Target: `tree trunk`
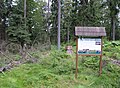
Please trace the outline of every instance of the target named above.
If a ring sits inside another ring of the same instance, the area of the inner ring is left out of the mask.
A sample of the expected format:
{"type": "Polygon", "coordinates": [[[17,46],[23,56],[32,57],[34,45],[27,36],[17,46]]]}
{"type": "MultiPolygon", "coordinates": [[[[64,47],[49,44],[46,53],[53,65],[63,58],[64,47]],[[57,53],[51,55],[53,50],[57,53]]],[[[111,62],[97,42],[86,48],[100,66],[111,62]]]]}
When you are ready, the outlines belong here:
{"type": "Polygon", "coordinates": [[[61,15],[61,4],[60,0],[58,0],[58,50],[60,50],[60,27],[61,15]]]}
{"type": "Polygon", "coordinates": [[[50,34],[50,30],[49,23],[50,11],[50,0],[48,0],[48,8],[47,21],[47,28],[48,32],[47,30],[48,36],[48,44],[49,42],[48,46],[49,44],[49,49],[51,49],[51,45],[50,34]]]}
{"type": "Polygon", "coordinates": [[[4,41],[5,41],[6,36],[5,29],[5,19],[6,21],[5,16],[4,14],[3,16],[4,12],[4,7],[5,9],[4,3],[6,3],[2,0],[0,0],[0,12],[1,10],[0,15],[0,44],[4,41]],[[2,13],[2,11],[3,11],[3,12],[2,13]]]}
{"type": "Polygon", "coordinates": [[[1,22],[0,23],[0,45],[4,40],[5,42],[6,37],[5,28],[1,22]]]}
{"type": "Polygon", "coordinates": [[[67,39],[69,45],[69,39],[70,31],[69,33],[69,28],[68,26],[67,33],[67,39]]]}
{"type": "Polygon", "coordinates": [[[113,41],[115,41],[115,19],[113,17],[113,29],[112,27],[113,31],[113,41]]]}
{"type": "Polygon", "coordinates": [[[112,27],[111,26],[112,30],[112,40],[115,41],[115,17],[112,17],[111,20],[111,25],[112,27]]]}
{"type": "Polygon", "coordinates": [[[50,33],[49,23],[50,11],[50,0],[48,0],[48,9],[47,18],[47,22],[48,32],[50,33]]]}
{"type": "Polygon", "coordinates": [[[25,25],[25,29],[26,27],[26,0],[24,0],[24,15],[25,25]]]}

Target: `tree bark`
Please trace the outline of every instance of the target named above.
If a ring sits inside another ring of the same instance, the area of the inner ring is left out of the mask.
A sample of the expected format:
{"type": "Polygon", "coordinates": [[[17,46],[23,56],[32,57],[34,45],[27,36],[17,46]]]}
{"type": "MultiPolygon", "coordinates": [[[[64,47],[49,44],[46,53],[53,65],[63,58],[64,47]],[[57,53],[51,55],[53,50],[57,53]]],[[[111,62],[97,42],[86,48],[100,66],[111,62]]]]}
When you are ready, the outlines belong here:
{"type": "Polygon", "coordinates": [[[60,50],[60,27],[61,15],[61,4],[60,0],[58,0],[58,50],[60,50]]]}
{"type": "Polygon", "coordinates": [[[26,28],[26,0],[24,0],[24,14],[25,26],[26,28]]]}
{"type": "Polygon", "coordinates": [[[49,49],[51,49],[51,45],[50,34],[50,28],[49,23],[50,11],[50,0],[48,0],[48,7],[47,20],[47,27],[48,37],[49,49]]]}
{"type": "Polygon", "coordinates": [[[50,34],[49,22],[50,10],[50,0],[48,0],[48,8],[47,19],[47,23],[48,31],[50,34]]]}
{"type": "Polygon", "coordinates": [[[115,41],[115,17],[111,17],[111,30],[112,28],[111,32],[111,36],[113,41],[115,41]]]}
{"type": "Polygon", "coordinates": [[[113,22],[112,26],[113,34],[113,41],[115,41],[115,18],[113,16],[113,22]]]}
{"type": "Polygon", "coordinates": [[[69,45],[69,41],[70,37],[69,39],[70,31],[69,33],[69,28],[68,26],[67,33],[67,40],[69,45]]]}

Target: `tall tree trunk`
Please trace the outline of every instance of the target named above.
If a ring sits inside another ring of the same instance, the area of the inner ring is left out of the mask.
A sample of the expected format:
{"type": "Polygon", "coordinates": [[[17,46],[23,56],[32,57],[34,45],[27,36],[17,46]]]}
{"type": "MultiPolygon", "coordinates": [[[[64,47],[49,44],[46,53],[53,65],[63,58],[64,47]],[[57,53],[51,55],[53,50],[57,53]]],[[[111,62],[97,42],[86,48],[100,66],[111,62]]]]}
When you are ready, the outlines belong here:
{"type": "Polygon", "coordinates": [[[68,45],[70,41],[69,42],[70,37],[69,39],[70,31],[69,33],[69,28],[68,26],[67,33],[67,37],[68,45]]]}
{"type": "Polygon", "coordinates": [[[48,32],[47,30],[48,36],[49,49],[51,49],[51,45],[50,34],[50,30],[49,23],[50,11],[50,0],[48,0],[48,8],[47,21],[47,28],[48,32]]]}
{"type": "Polygon", "coordinates": [[[4,0],[0,0],[0,12],[1,10],[0,15],[0,45],[4,40],[5,42],[6,36],[5,30],[6,26],[5,24],[6,18],[6,14],[4,14],[5,12],[4,11],[5,7],[4,2],[5,4],[4,0]]]}
{"type": "Polygon", "coordinates": [[[115,40],[115,17],[112,17],[112,31],[113,33],[112,38],[114,42],[115,40]]]}
{"type": "MultiPolygon", "coordinates": [[[[26,0],[24,0],[24,19],[25,31],[26,29],[26,0]]],[[[24,41],[21,41],[21,46],[24,47],[24,41]]]]}
{"type": "Polygon", "coordinates": [[[0,24],[0,45],[4,40],[5,42],[6,36],[5,30],[4,23],[3,25],[1,21],[0,24]]]}
{"type": "Polygon", "coordinates": [[[26,0],[24,0],[24,14],[25,26],[26,28],[26,0]]]}
{"type": "Polygon", "coordinates": [[[117,19],[116,21],[117,18],[116,17],[119,12],[119,11],[118,7],[117,9],[118,3],[119,0],[107,0],[109,9],[110,9],[111,23],[111,38],[114,42],[115,40],[115,28],[116,24],[115,26],[117,19]]]}
{"type": "Polygon", "coordinates": [[[58,0],[58,50],[60,50],[60,27],[61,15],[61,4],[60,0],[58,0]]]}
{"type": "Polygon", "coordinates": [[[48,8],[47,19],[47,23],[48,31],[50,34],[49,22],[50,10],[50,0],[48,0],[48,8]]]}

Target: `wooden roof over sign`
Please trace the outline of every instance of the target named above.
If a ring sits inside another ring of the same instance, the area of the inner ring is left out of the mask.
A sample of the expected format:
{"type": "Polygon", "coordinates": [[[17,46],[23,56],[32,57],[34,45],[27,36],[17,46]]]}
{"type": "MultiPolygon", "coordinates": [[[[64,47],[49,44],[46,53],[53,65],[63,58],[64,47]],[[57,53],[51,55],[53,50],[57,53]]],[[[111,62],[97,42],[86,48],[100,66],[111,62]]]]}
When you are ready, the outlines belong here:
{"type": "Polygon", "coordinates": [[[97,36],[95,37],[100,36],[106,36],[106,34],[105,27],[75,27],[75,35],[78,36],[94,36],[92,37],[97,36]]]}

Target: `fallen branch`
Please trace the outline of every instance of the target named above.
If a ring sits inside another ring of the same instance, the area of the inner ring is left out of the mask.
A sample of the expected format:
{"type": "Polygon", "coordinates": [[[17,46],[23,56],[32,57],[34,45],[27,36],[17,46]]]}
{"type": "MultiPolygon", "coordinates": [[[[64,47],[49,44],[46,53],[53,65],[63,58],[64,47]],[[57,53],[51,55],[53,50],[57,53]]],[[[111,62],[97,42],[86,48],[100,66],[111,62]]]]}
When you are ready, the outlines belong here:
{"type": "Polygon", "coordinates": [[[11,59],[1,51],[0,52],[0,53],[6,57],[6,58],[11,59]]]}
{"type": "Polygon", "coordinates": [[[110,59],[110,60],[112,63],[117,65],[120,66],[120,60],[118,60],[110,59]]]}
{"type": "Polygon", "coordinates": [[[0,68],[0,73],[4,72],[13,68],[13,67],[20,66],[18,65],[23,64],[19,61],[13,61],[11,62],[5,66],[0,68]]]}

